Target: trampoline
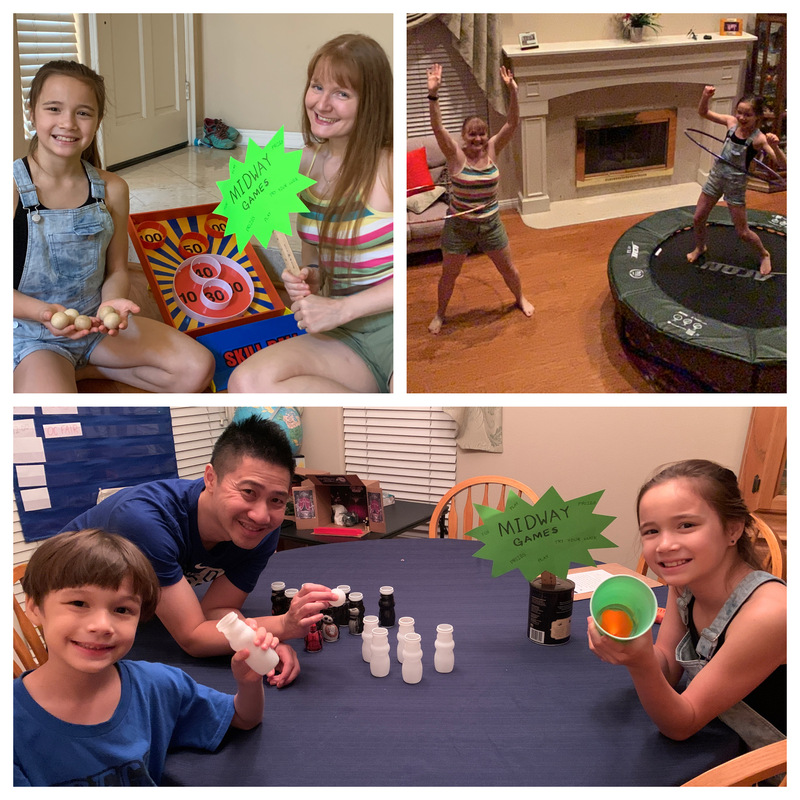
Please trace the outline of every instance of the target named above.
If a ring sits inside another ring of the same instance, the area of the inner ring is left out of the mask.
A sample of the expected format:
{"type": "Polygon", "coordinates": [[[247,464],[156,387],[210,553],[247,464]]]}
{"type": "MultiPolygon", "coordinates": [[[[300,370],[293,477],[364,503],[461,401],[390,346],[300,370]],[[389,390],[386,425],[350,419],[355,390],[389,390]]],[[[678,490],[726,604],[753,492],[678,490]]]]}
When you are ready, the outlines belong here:
{"type": "Polygon", "coordinates": [[[738,239],[727,208],[716,206],[708,219],[707,253],[692,265],[685,257],[694,247],[693,205],[656,213],[626,231],[615,244],[608,259],[608,278],[614,302],[617,331],[627,354],[650,382],[667,391],[738,392],[786,392],[786,217],[761,211],[748,211],[748,221],[771,254],[772,274],[764,276],[759,273],[759,260],[753,249],[738,239]]]}

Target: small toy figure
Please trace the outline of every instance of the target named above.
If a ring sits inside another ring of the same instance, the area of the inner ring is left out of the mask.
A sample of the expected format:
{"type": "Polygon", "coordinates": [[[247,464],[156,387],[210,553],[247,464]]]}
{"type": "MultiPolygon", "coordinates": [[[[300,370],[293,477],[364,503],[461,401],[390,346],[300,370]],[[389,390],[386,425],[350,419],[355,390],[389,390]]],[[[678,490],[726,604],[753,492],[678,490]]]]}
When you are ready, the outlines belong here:
{"type": "Polygon", "coordinates": [[[323,615],[322,624],[322,635],[325,642],[333,642],[338,640],[339,636],[339,631],[338,626],[330,615],[323,615]]]}

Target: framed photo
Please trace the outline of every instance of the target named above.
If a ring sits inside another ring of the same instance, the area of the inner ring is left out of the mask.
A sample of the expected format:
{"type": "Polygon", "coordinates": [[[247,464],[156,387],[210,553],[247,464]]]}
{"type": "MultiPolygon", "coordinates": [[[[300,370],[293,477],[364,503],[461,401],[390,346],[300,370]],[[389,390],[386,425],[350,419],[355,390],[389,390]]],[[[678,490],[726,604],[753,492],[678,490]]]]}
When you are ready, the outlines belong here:
{"type": "Polygon", "coordinates": [[[743,20],[735,18],[722,18],[720,21],[720,35],[725,36],[741,36],[743,33],[743,20]]]}
{"type": "Polygon", "coordinates": [[[537,37],[535,32],[527,32],[525,33],[520,33],[519,36],[520,47],[522,50],[538,48],[538,44],[537,37]]]}

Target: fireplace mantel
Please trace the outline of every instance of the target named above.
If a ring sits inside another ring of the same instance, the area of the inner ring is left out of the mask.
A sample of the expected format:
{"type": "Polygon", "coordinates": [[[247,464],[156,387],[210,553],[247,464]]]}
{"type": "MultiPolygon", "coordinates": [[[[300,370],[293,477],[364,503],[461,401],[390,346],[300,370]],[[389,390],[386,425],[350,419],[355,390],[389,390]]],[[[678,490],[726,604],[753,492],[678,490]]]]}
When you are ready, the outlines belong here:
{"type": "Polygon", "coordinates": [[[700,33],[696,41],[682,36],[652,36],[637,44],[622,40],[600,40],[543,44],[535,50],[522,50],[516,45],[504,45],[504,53],[519,87],[521,122],[522,187],[519,192],[519,211],[524,214],[550,210],[550,200],[547,188],[547,122],[549,101],[555,98],[588,90],[646,83],[714,84],[717,90],[710,109],[730,114],[731,101],[737,97],[743,85],[746,66],[749,60],[749,47],[757,38],[747,33],[737,37],[725,37],[714,34],[706,41],[700,33]]]}

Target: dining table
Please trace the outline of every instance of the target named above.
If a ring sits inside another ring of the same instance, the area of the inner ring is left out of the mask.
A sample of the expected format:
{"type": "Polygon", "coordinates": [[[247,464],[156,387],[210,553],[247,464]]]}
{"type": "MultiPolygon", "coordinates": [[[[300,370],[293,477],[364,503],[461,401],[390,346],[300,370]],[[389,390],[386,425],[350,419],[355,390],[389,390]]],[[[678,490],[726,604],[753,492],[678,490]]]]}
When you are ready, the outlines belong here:
{"type": "MultiPolygon", "coordinates": [[[[214,786],[396,787],[675,786],[745,751],[738,735],[717,719],[685,741],[674,741],[661,734],[641,706],[626,668],[601,662],[587,647],[588,599],[574,601],[569,638],[562,644],[547,647],[528,638],[530,583],[519,570],[492,577],[492,562],[476,556],[483,544],[474,540],[400,538],[352,541],[276,552],[241,610],[247,617],[270,613],[270,582],[280,580],[289,588],[317,582],[332,587],[346,585],[363,594],[366,614],[378,614],[381,587],[392,586],[396,617],[412,617],[422,645],[422,676],[418,683],[406,683],[396,656],[398,624],[389,627],[390,669],[386,677],[375,677],[362,655],[362,638],[342,625],[337,641],[327,642],[316,652],[305,651],[303,639],[292,640],[302,669],[296,681],[280,689],[266,684],[263,723],[251,731],[230,731],[216,753],[182,749],[167,755],[164,780],[167,785],[214,786]],[[440,674],[434,667],[436,629],[442,622],[453,626],[454,668],[440,674]]],[[[236,692],[228,656],[198,659],[183,653],[157,619],[142,625],[129,658],[163,662],[180,667],[198,681],[230,694],[236,692]]],[[[653,589],[661,605],[666,599],[666,586],[653,589]]]]}

